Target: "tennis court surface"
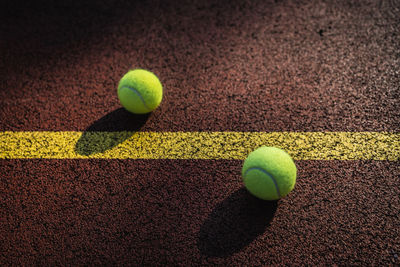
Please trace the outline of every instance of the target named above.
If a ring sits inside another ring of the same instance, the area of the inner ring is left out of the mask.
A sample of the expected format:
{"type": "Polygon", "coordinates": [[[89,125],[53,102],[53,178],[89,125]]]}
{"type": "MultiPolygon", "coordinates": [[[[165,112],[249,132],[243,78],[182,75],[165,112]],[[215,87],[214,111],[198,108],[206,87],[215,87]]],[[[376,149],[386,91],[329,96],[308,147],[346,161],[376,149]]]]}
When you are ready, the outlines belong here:
{"type": "Polygon", "coordinates": [[[87,265],[134,266],[251,266],[312,265],[399,266],[400,258],[400,2],[395,0],[369,1],[252,1],[248,0],[196,1],[93,1],[16,1],[1,2],[0,45],[1,71],[0,108],[0,265],[79,266],[87,265]],[[281,147],[292,156],[298,169],[296,187],[287,197],[271,202],[258,200],[245,190],[241,176],[242,162],[250,152],[261,145],[281,147]],[[163,103],[148,115],[133,115],[122,108],[117,97],[118,82],[127,71],[136,67],[153,71],[164,85],[163,103]]]}

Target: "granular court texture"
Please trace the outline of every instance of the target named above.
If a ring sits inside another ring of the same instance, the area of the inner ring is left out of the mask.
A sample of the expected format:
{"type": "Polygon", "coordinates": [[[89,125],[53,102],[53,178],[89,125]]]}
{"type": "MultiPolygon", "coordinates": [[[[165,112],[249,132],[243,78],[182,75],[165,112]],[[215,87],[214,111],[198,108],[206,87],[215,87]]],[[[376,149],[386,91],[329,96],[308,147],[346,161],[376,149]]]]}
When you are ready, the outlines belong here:
{"type": "Polygon", "coordinates": [[[57,1],[43,0],[27,2],[17,0],[0,3],[0,265],[74,265],[186,266],[195,265],[247,266],[320,265],[396,266],[400,264],[400,171],[399,164],[400,86],[400,2],[395,0],[363,1],[252,1],[248,0],[196,1],[101,1],[57,1]],[[286,144],[285,136],[295,144],[290,148],[298,170],[297,186],[286,198],[273,202],[259,201],[245,190],[240,176],[243,155],[257,143],[245,139],[256,134],[278,136],[275,144],[286,144]],[[116,92],[119,79],[131,68],[143,68],[153,71],[164,85],[164,98],[159,108],[147,115],[133,115],[121,108],[116,92]],[[172,135],[177,141],[172,150],[163,141],[158,148],[134,138],[140,136],[172,135]],[[303,154],[296,136],[318,136],[304,146],[309,150],[322,152],[314,158],[303,154]],[[198,145],[178,136],[212,136],[215,132],[219,136],[198,145]],[[122,158],[111,153],[129,145],[129,156],[122,158]],[[217,147],[224,150],[225,156],[215,157],[203,151],[214,151],[217,147]],[[359,136],[378,146],[358,146],[359,136]],[[346,142],[346,149],[330,154],[330,146],[339,148],[346,142]],[[230,137],[236,134],[244,145],[239,145],[230,137]],[[19,142],[21,136],[32,136],[25,142],[19,142]],[[41,146],[35,149],[40,135],[41,146]]]}

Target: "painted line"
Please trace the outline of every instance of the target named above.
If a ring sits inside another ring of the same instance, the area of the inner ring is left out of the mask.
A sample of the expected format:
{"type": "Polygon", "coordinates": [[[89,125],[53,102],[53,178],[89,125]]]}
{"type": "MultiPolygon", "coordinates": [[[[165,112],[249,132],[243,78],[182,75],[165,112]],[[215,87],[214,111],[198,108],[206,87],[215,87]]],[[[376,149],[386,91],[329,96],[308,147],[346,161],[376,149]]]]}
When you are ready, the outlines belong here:
{"type": "Polygon", "coordinates": [[[381,160],[398,161],[400,157],[400,133],[378,132],[124,132],[86,132],[64,131],[55,132],[43,131],[37,131],[15,132],[0,132],[0,159],[22,159],[37,158],[60,159],[98,158],[111,159],[216,159],[243,160],[252,151],[262,145],[279,147],[285,150],[296,160],[381,160]]]}

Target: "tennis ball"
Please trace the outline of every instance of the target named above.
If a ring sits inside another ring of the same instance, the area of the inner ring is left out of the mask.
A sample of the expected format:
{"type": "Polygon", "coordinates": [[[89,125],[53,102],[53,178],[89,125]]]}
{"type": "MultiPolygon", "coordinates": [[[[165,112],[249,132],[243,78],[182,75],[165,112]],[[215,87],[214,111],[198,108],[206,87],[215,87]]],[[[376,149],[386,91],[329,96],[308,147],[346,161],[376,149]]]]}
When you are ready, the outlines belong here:
{"type": "Polygon", "coordinates": [[[243,163],[242,174],[244,184],[248,191],[255,196],[261,199],[268,200],[276,200],[286,196],[287,194],[291,192],[295,185],[297,173],[297,169],[295,164],[291,157],[284,150],[274,147],[269,147],[263,146],[250,153],[243,163]]]}
{"type": "Polygon", "coordinates": [[[128,72],[122,77],[119,83],[118,88],[118,97],[123,107],[127,110],[133,113],[138,114],[143,114],[148,113],[152,111],[158,107],[161,102],[163,92],[162,85],[156,75],[149,71],[142,69],[136,69],[128,72]]]}

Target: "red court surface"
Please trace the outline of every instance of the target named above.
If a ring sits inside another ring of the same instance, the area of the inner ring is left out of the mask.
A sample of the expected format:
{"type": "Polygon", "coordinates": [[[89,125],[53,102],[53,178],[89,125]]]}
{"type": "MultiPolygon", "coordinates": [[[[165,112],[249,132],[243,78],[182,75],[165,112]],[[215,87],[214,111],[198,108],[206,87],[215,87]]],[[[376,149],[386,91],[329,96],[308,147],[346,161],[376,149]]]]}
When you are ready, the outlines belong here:
{"type": "MultiPolygon", "coordinates": [[[[395,0],[369,1],[252,1],[248,0],[196,1],[54,1],[46,0],[28,2],[18,1],[1,1],[0,46],[0,131],[48,131],[115,132],[119,131],[190,132],[194,131],[281,132],[380,132],[399,133],[400,123],[400,2],[395,0]],[[148,115],[133,115],[121,108],[116,92],[119,80],[129,69],[142,68],[153,71],[164,85],[164,97],[160,107],[148,115]]],[[[398,160],[295,160],[298,171],[296,187],[288,196],[275,202],[257,200],[242,187],[241,160],[149,159],[38,159],[0,159],[0,265],[52,266],[61,265],[196,266],[200,265],[245,266],[316,265],[399,266],[400,260],[400,170],[398,160]]]]}

